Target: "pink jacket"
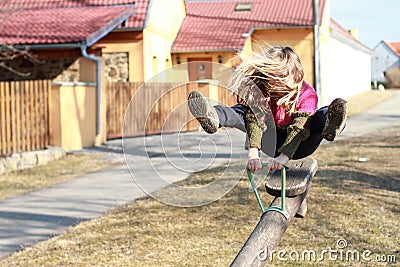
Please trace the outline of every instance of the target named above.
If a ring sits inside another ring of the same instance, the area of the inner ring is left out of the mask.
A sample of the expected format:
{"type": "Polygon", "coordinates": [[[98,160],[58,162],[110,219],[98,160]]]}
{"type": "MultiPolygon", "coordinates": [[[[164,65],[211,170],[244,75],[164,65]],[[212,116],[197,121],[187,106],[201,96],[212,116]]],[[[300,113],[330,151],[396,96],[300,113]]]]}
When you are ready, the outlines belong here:
{"type": "MultiPolygon", "coordinates": [[[[303,84],[298,101],[295,108],[295,112],[307,112],[313,114],[316,112],[317,105],[318,101],[318,97],[313,87],[304,81],[303,84]]],[[[270,105],[271,111],[273,115],[274,119],[276,125],[281,126],[288,125],[292,123],[293,118],[285,112],[284,106],[277,106],[275,102],[271,101],[269,105],[270,105]]]]}

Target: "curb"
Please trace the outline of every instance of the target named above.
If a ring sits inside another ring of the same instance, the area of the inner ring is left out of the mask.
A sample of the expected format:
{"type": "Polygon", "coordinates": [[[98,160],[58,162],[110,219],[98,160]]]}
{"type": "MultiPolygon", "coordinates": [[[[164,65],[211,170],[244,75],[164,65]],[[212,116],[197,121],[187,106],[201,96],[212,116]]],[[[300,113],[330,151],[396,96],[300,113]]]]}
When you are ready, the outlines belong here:
{"type": "Polygon", "coordinates": [[[9,157],[3,158],[0,159],[0,175],[8,172],[21,170],[30,168],[46,164],[51,161],[58,159],[66,155],[66,151],[59,147],[48,147],[47,149],[43,150],[34,151],[18,153],[13,154],[9,157]]]}

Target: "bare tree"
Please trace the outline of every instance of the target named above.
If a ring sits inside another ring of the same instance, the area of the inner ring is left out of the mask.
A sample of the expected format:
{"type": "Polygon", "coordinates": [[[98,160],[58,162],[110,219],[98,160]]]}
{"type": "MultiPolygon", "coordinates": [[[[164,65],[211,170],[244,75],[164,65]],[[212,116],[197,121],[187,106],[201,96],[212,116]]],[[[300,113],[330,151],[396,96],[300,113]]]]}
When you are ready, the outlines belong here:
{"type": "Polygon", "coordinates": [[[9,66],[7,63],[18,58],[22,57],[36,63],[39,62],[38,59],[27,50],[25,49],[18,48],[14,45],[6,42],[3,35],[2,30],[6,25],[9,20],[24,10],[24,8],[19,8],[12,5],[11,1],[0,0],[0,8],[1,6],[0,13],[0,68],[4,69],[22,77],[26,77],[30,75],[30,73],[22,72],[14,68],[9,66]]]}

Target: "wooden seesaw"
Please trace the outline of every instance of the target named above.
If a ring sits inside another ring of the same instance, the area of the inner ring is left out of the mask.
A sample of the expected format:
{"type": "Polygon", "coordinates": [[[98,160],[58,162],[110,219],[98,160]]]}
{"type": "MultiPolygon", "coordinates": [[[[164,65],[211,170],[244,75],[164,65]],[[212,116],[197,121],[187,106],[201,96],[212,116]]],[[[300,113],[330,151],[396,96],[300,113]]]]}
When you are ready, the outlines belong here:
{"type": "Polygon", "coordinates": [[[275,247],[278,244],[284,233],[295,216],[303,218],[307,209],[306,196],[311,185],[311,180],[317,170],[317,161],[309,157],[303,159],[290,161],[281,171],[275,171],[267,181],[266,186],[267,192],[275,197],[269,208],[265,208],[263,204],[254,181],[252,173],[248,170],[248,176],[253,190],[262,211],[262,215],[257,225],[241,249],[232,263],[231,266],[235,267],[240,266],[264,266],[271,257],[275,247]]]}

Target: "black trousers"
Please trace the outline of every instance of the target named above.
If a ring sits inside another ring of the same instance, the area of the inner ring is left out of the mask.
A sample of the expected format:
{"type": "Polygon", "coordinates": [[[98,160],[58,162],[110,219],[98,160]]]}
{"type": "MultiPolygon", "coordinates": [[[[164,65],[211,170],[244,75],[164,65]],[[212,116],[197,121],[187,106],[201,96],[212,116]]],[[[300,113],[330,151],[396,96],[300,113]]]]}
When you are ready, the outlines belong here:
{"type": "MultiPolygon", "coordinates": [[[[323,130],[327,117],[328,111],[328,107],[326,106],[317,110],[315,114],[311,117],[307,128],[310,130],[310,136],[305,140],[301,142],[292,159],[300,159],[308,156],[315,152],[319,146],[323,138],[322,135],[323,130]]],[[[244,132],[246,131],[245,126],[245,114],[248,112],[249,108],[240,104],[238,104],[232,107],[228,107],[219,105],[214,106],[219,118],[220,127],[229,127],[236,128],[244,132]]],[[[275,157],[279,155],[278,149],[283,145],[286,139],[287,132],[278,130],[273,127],[268,127],[268,129],[263,133],[261,150],[268,155],[272,157],[275,157]]]]}

